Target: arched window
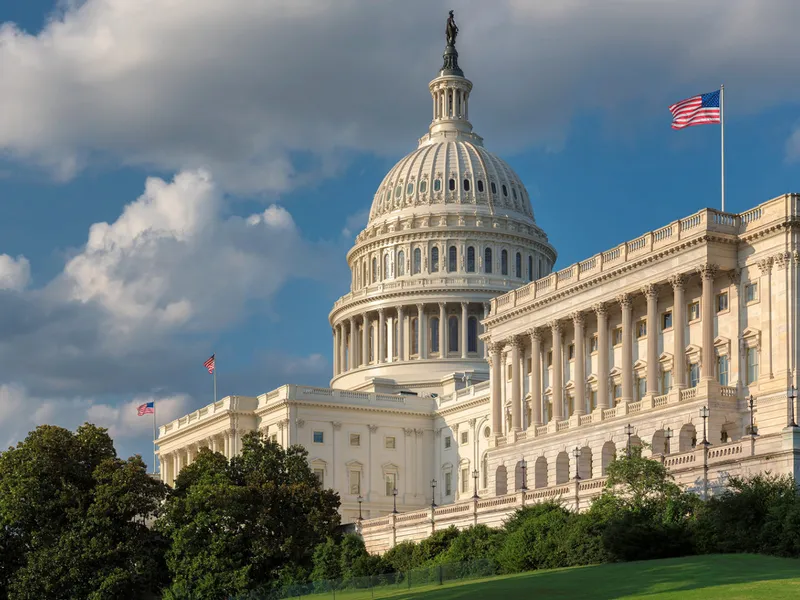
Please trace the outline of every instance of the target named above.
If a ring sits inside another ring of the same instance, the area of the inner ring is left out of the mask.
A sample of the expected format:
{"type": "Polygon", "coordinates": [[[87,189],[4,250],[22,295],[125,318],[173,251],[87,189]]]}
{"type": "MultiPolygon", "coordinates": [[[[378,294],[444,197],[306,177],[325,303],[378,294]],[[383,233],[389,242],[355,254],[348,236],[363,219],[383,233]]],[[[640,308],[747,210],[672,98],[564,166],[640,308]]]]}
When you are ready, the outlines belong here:
{"type": "Polygon", "coordinates": [[[423,180],[419,182],[418,188],[419,192],[424,194],[426,192],[427,186],[427,181],[423,180]]]}
{"type": "Polygon", "coordinates": [[[466,268],[467,272],[475,272],[475,251],[474,247],[470,246],[467,249],[467,266],[466,268]]]}
{"type": "Polygon", "coordinates": [[[469,179],[464,179],[463,184],[463,188],[466,192],[470,191],[470,184],[469,179]]]}
{"type": "Polygon", "coordinates": [[[458,341],[459,328],[458,317],[454,316],[449,317],[448,325],[449,329],[448,336],[448,350],[451,352],[458,352],[459,348],[459,339],[458,341]]]}
{"type": "Polygon", "coordinates": [[[482,180],[478,180],[477,182],[477,186],[478,192],[484,192],[484,185],[482,180]]]}
{"type": "Polygon", "coordinates": [[[457,272],[457,250],[455,246],[450,246],[448,252],[448,272],[457,272]]]}
{"type": "Polygon", "coordinates": [[[507,250],[503,249],[501,253],[501,275],[508,275],[508,254],[507,250]]]}
{"type": "Polygon", "coordinates": [[[522,260],[521,255],[518,251],[516,254],[515,261],[515,273],[516,277],[521,279],[522,277],[522,260]]]}
{"type": "Polygon", "coordinates": [[[412,269],[413,269],[412,273],[417,274],[421,273],[421,252],[420,248],[415,248],[413,252],[413,265],[412,269]]]}
{"type": "Polygon", "coordinates": [[[377,258],[373,256],[372,263],[372,283],[376,283],[377,282],[378,274],[378,269],[377,258]]]}
{"type": "Polygon", "coordinates": [[[533,258],[529,254],[528,259],[528,279],[529,281],[533,281],[533,258]]]}
{"type": "Polygon", "coordinates": [[[449,179],[448,187],[450,191],[454,191],[455,189],[455,180],[452,178],[449,179]]]}
{"type": "Polygon", "coordinates": [[[495,182],[492,181],[491,184],[491,190],[493,195],[495,195],[497,194],[497,190],[495,182]]]}
{"type": "Polygon", "coordinates": [[[517,200],[517,193],[516,188],[512,188],[512,192],[514,200],[517,200]]]}
{"type": "Polygon", "coordinates": [[[538,277],[542,277],[544,276],[542,260],[540,257],[538,260],[538,277]]]}
{"type": "Polygon", "coordinates": [[[403,250],[400,250],[397,255],[397,259],[396,272],[398,277],[405,275],[405,255],[403,250]]]}
{"type": "Polygon", "coordinates": [[[413,193],[414,189],[414,184],[412,183],[408,183],[407,188],[407,195],[411,195],[413,193]]]}
{"type": "Polygon", "coordinates": [[[385,254],[384,256],[383,277],[384,280],[389,278],[390,276],[390,258],[389,254],[385,254]]]}
{"type": "Polygon", "coordinates": [[[367,273],[367,263],[365,260],[362,264],[362,277],[361,282],[363,287],[364,286],[368,285],[369,281],[367,273]]]}
{"type": "Polygon", "coordinates": [[[438,353],[440,349],[439,336],[439,317],[433,317],[429,319],[429,329],[430,351],[433,353],[438,353]]]}
{"type": "Polygon", "coordinates": [[[398,198],[401,196],[402,191],[402,187],[401,185],[397,185],[395,192],[395,197],[398,198]]]}
{"type": "Polygon", "coordinates": [[[437,178],[438,179],[435,179],[433,188],[435,192],[437,192],[441,190],[441,180],[437,178]]]}
{"type": "Polygon", "coordinates": [[[472,316],[468,318],[468,326],[467,330],[468,342],[468,352],[477,352],[478,328],[478,322],[477,317],[472,316]]]}
{"type": "Polygon", "coordinates": [[[503,196],[506,197],[508,196],[508,192],[507,187],[504,183],[502,186],[503,196]]]}
{"type": "Polygon", "coordinates": [[[431,250],[431,267],[430,272],[439,272],[439,251],[438,247],[434,246],[431,250]]]}
{"type": "Polygon", "coordinates": [[[488,274],[492,274],[492,250],[490,247],[486,247],[484,255],[484,272],[488,274]]]}
{"type": "Polygon", "coordinates": [[[411,354],[418,354],[419,352],[418,342],[419,338],[418,336],[419,332],[418,325],[419,327],[419,321],[417,317],[412,317],[410,320],[411,339],[408,341],[410,342],[411,354]]]}

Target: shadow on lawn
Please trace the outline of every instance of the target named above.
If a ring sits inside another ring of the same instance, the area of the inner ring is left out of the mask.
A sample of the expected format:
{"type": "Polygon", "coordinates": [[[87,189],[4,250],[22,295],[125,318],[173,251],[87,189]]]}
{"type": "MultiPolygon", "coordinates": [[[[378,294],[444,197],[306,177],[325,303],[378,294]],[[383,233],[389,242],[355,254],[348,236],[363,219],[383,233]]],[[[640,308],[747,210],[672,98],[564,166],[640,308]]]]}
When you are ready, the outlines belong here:
{"type": "MultiPolygon", "coordinates": [[[[715,555],[654,561],[612,564],[528,573],[506,578],[460,585],[427,592],[424,596],[425,600],[462,600],[492,598],[545,598],[609,600],[631,595],[646,595],[670,592],[683,592],[716,586],[796,578],[800,577],[800,561],[755,555],[715,555]]],[[[393,600],[419,598],[421,594],[412,592],[392,596],[393,600]]]]}

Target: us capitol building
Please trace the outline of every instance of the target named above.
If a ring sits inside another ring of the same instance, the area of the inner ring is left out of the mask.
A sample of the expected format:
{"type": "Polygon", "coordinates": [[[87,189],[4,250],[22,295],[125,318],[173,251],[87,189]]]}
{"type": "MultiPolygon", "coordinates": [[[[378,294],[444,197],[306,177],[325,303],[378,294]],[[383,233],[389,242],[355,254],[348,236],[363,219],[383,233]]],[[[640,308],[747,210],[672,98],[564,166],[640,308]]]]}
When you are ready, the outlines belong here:
{"type": "Polygon", "coordinates": [[[523,504],[558,498],[571,508],[583,509],[602,491],[607,464],[630,445],[642,445],[644,454],[662,460],[680,484],[702,495],[714,494],[730,476],[767,471],[800,475],[800,432],[794,388],[798,386],[800,194],[785,194],[738,215],[706,208],[554,272],[557,253],[537,223],[523,182],[502,159],[487,151],[468,118],[472,83],[459,68],[451,17],[443,66],[430,85],[433,120],[416,148],[388,172],[374,196],[368,222],[346,257],[351,269],[350,291],[334,303],[330,316],[334,368],[329,388],[289,384],[257,396],[229,396],[160,427],[156,442],[162,480],[169,484],[203,447],[232,456],[240,452],[242,435],[257,429],[283,446],[299,444],[308,449],[310,466],[324,484],[340,493],[342,522],[356,522],[370,550],[383,551],[401,540],[424,538],[439,527],[498,524],[523,504]]]}

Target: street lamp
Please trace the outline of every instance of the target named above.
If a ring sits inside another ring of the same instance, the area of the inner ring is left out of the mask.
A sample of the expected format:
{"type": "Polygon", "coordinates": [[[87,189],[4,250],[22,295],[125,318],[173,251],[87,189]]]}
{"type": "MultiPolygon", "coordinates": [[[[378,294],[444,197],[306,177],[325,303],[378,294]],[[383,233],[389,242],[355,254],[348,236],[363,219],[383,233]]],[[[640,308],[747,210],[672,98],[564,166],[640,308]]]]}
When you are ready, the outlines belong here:
{"type": "Polygon", "coordinates": [[[627,436],[627,444],[626,448],[627,456],[629,459],[631,455],[631,437],[635,432],[634,428],[631,424],[627,424],[624,429],[624,431],[627,436]]]}
{"type": "Polygon", "coordinates": [[[478,479],[479,475],[479,471],[475,468],[472,473],[472,474],[474,481],[474,490],[473,499],[475,500],[479,499],[477,488],[478,479]]]}
{"type": "Polygon", "coordinates": [[[398,492],[397,488],[396,487],[392,489],[393,499],[393,514],[397,514],[398,513],[396,504],[396,500],[398,492]]]}
{"type": "Polygon", "coordinates": [[[792,385],[789,390],[788,395],[790,401],[791,415],[791,420],[789,426],[792,427],[797,427],[795,420],[795,400],[797,396],[795,387],[792,385]]]}
{"type": "Polygon", "coordinates": [[[435,499],[435,490],[437,483],[436,479],[432,479],[431,482],[432,495],[431,502],[431,509],[435,509],[437,505],[436,506],[435,499]]]}
{"type": "Polygon", "coordinates": [[[575,459],[576,472],[575,473],[575,481],[579,481],[581,478],[579,474],[579,459],[581,455],[581,450],[577,446],[573,451],[573,455],[575,459]]]}
{"type": "Polygon", "coordinates": [[[363,521],[362,514],[362,506],[363,498],[360,494],[357,498],[357,500],[359,508],[359,513],[358,520],[359,522],[363,521]]]}
{"type": "Polygon", "coordinates": [[[755,399],[751,394],[748,401],[750,416],[750,423],[748,433],[749,435],[754,436],[758,435],[757,428],[754,424],[754,403],[755,399]]]}
{"type": "Polygon", "coordinates": [[[704,406],[699,410],[699,414],[703,421],[703,437],[702,443],[705,447],[709,444],[707,440],[706,420],[708,419],[710,413],[708,407],[704,406]]]}
{"type": "Polygon", "coordinates": [[[523,456],[521,460],[520,466],[522,473],[522,484],[520,490],[524,492],[528,491],[527,484],[527,479],[526,475],[527,469],[527,463],[523,456]]]}
{"type": "Polygon", "coordinates": [[[669,454],[670,452],[670,443],[671,439],[673,436],[673,432],[671,428],[667,428],[664,433],[665,437],[665,454],[669,454]]]}

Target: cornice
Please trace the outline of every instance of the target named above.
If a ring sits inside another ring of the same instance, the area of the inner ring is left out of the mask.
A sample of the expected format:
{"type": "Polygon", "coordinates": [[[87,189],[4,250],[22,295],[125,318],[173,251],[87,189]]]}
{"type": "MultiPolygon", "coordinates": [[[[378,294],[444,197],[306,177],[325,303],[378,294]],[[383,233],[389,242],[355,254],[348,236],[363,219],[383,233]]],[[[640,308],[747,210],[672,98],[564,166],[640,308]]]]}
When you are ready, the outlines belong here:
{"type": "Polygon", "coordinates": [[[444,408],[440,408],[435,411],[435,415],[444,417],[459,412],[485,404],[488,404],[490,399],[490,395],[487,391],[487,394],[479,397],[444,408]]]}

